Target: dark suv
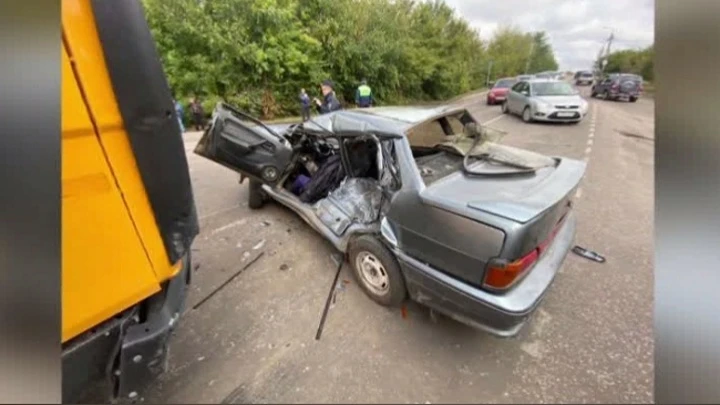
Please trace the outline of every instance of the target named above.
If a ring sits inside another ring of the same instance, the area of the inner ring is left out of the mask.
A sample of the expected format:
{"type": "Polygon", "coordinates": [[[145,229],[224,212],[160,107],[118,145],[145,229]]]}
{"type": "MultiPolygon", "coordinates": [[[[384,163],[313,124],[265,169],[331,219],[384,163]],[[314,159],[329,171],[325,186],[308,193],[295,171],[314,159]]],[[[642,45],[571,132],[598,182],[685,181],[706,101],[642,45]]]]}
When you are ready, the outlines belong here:
{"type": "Polygon", "coordinates": [[[608,75],[601,81],[593,86],[591,92],[591,97],[596,97],[601,94],[605,99],[612,100],[627,99],[631,102],[636,102],[643,90],[642,84],[643,80],[641,76],[633,74],[627,74],[616,73],[608,75]]]}

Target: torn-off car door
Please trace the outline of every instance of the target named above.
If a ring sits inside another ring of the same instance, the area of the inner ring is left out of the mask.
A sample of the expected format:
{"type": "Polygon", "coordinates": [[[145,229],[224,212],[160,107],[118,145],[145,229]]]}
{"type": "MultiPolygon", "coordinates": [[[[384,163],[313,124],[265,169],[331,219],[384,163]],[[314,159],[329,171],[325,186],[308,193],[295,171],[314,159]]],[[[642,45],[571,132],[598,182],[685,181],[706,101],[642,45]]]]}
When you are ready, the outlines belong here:
{"type": "Polygon", "coordinates": [[[261,122],[243,113],[224,103],[219,103],[215,110],[211,126],[203,135],[193,152],[225,166],[246,176],[270,185],[275,185],[292,161],[292,149],[288,141],[261,122]]]}

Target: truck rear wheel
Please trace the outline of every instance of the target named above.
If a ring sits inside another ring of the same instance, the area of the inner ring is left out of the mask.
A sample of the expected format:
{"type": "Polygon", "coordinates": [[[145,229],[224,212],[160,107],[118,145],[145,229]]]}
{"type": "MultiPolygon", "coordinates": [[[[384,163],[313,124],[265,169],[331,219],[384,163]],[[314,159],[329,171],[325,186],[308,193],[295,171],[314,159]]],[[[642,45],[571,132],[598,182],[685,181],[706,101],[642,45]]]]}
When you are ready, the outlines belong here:
{"type": "Polygon", "coordinates": [[[380,305],[391,307],[399,306],[405,300],[407,293],[405,282],[398,263],[393,253],[376,238],[369,235],[363,235],[354,240],[348,251],[348,258],[356,279],[367,296],[380,305]]]}

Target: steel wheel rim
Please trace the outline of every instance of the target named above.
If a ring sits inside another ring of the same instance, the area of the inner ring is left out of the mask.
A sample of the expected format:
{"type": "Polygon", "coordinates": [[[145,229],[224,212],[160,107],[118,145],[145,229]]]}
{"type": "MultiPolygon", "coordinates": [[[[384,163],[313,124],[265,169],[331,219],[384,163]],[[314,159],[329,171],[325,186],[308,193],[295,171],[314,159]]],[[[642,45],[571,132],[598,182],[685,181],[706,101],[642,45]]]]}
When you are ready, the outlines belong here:
{"type": "Polygon", "coordinates": [[[388,274],[380,260],[376,256],[369,252],[363,251],[356,256],[355,264],[363,284],[375,294],[375,295],[382,296],[388,293],[390,287],[388,274]]]}
{"type": "Polygon", "coordinates": [[[530,112],[529,108],[526,108],[523,112],[523,120],[527,122],[530,120],[530,112]]]}

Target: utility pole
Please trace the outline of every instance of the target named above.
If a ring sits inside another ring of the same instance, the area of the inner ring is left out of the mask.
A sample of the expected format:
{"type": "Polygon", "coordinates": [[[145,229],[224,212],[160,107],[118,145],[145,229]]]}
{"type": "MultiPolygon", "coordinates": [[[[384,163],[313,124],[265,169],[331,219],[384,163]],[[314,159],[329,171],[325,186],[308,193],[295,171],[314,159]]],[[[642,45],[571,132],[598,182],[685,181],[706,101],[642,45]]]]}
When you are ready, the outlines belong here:
{"type": "Polygon", "coordinates": [[[611,29],[611,31],[610,35],[607,40],[607,45],[605,49],[605,53],[604,57],[600,59],[601,67],[601,74],[604,73],[605,66],[607,65],[609,56],[611,51],[611,46],[614,39],[614,30],[611,29]]]}
{"type": "Polygon", "coordinates": [[[527,59],[524,74],[526,74],[527,75],[534,51],[535,42],[534,39],[533,40],[531,43],[529,54],[527,59]]]}
{"type": "Polygon", "coordinates": [[[490,79],[490,75],[492,67],[493,61],[491,60],[489,60],[488,65],[488,69],[486,81],[486,87],[489,87],[490,79]]]}

